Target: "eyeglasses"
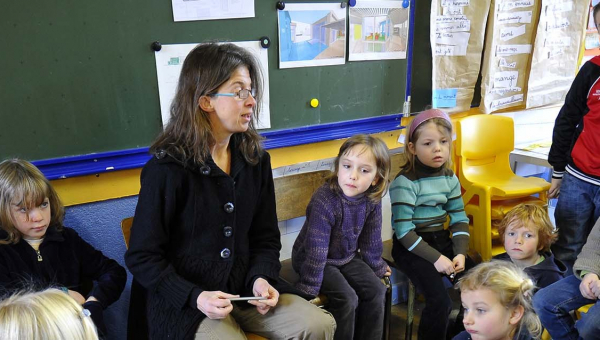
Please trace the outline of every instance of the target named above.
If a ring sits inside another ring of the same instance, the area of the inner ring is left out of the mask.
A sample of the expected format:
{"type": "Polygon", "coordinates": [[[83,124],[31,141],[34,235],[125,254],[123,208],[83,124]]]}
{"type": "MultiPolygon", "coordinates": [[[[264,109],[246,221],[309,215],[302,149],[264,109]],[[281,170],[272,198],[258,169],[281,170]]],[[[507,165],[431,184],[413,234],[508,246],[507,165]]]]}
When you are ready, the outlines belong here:
{"type": "Polygon", "coordinates": [[[247,89],[243,89],[241,90],[236,92],[230,93],[217,93],[210,95],[213,96],[220,96],[235,97],[239,99],[247,99],[250,95],[254,98],[256,98],[256,90],[254,89],[249,90],[247,89]]]}

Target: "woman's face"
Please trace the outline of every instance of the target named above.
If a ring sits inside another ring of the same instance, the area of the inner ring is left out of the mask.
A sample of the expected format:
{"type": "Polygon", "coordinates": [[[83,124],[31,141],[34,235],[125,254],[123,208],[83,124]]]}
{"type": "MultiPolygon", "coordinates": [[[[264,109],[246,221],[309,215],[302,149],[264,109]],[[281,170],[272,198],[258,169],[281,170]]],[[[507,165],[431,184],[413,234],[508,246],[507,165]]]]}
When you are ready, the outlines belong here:
{"type": "MultiPolygon", "coordinates": [[[[209,117],[213,133],[217,139],[225,138],[230,136],[235,133],[247,131],[256,105],[256,99],[251,95],[244,99],[240,99],[237,95],[233,96],[212,96],[207,98],[211,101],[208,108],[202,108],[209,113],[209,117]]],[[[241,90],[252,90],[252,84],[250,74],[247,67],[242,66],[235,70],[229,80],[216,90],[218,94],[236,94],[241,90]]]]}

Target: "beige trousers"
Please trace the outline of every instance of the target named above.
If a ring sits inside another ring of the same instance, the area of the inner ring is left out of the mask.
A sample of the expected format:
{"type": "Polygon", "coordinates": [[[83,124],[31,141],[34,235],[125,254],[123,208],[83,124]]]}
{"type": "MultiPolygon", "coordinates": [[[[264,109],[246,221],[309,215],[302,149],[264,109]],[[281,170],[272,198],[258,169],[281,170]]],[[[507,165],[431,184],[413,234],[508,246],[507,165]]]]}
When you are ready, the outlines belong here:
{"type": "Polygon", "coordinates": [[[228,340],[247,339],[243,331],[254,333],[270,339],[301,339],[328,340],[333,339],[336,327],[335,321],[330,313],[293,294],[282,294],[279,298],[278,304],[265,315],[261,315],[254,307],[245,309],[235,307],[225,319],[213,320],[206,318],[201,322],[195,335],[195,339],[228,340]]]}

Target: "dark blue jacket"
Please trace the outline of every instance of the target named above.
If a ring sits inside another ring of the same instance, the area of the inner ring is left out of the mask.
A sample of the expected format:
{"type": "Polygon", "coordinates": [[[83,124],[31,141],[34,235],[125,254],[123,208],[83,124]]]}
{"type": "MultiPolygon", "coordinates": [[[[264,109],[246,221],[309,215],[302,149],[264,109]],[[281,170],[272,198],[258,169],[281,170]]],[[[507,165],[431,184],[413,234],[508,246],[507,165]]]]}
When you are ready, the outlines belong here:
{"type": "MultiPolygon", "coordinates": [[[[555,258],[551,252],[542,252],[541,255],[545,257],[542,262],[532,266],[524,268],[525,273],[529,275],[532,278],[536,285],[537,289],[543,288],[565,277],[565,274],[567,270],[566,265],[559,260],[555,258]]],[[[503,253],[495,256],[494,259],[509,261],[512,261],[507,253],[503,253]]]]}

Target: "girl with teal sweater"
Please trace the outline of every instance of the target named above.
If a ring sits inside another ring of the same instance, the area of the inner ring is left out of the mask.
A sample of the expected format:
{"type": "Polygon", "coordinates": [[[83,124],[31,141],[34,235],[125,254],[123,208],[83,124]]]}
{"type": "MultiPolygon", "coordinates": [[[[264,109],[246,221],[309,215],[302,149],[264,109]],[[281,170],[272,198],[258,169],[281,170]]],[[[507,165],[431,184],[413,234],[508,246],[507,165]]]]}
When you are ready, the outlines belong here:
{"type": "Polygon", "coordinates": [[[392,226],[394,230],[392,255],[400,270],[404,272],[425,297],[426,305],[422,313],[418,334],[420,339],[445,339],[452,302],[442,279],[447,274],[452,280],[455,275],[465,270],[465,261],[469,242],[468,219],[464,211],[460,184],[457,178],[449,167],[452,138],[452,126],[448,115],[440,110],[433,109],[424,111],[417,115],[409,126],[405,144],[406,163],[390,186],[390,197],[392,208],[392,226]],[[443,228],[448,216],[450,220],[448,229],[443,228]]]}

